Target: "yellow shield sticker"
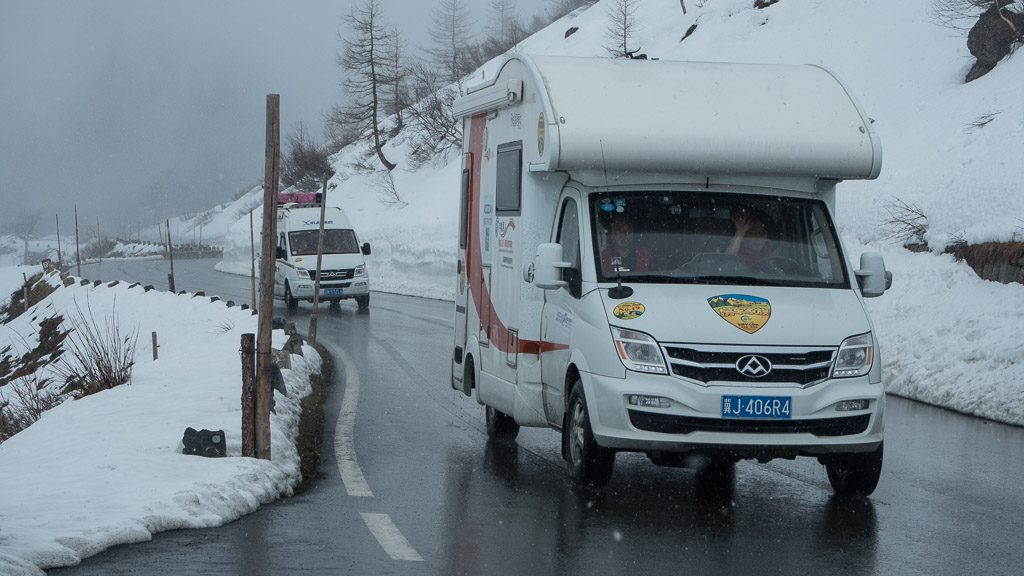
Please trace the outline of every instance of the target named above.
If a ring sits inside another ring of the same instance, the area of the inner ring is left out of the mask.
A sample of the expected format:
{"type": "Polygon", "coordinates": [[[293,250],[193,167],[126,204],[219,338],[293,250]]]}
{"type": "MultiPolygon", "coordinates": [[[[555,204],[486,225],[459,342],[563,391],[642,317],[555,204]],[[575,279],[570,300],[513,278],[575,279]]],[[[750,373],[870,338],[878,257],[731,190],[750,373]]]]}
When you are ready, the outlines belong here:
{"type": "Polygon", "coordinates": [[[708,302],[712,309],[722,318],[734,326],[750,334],[757,332],[767,323],[771,315],[771,303],[766,299],[747,295],[735,294],[724,294],[709,298],[708,302]]]}
{"type": "Polygon", "coordinates": [[[613,315],[620,320],[631,320],[640,317],[645,311],[645,306],[638,302],[631,302],[619,303],[613,310],[613,315]]]}

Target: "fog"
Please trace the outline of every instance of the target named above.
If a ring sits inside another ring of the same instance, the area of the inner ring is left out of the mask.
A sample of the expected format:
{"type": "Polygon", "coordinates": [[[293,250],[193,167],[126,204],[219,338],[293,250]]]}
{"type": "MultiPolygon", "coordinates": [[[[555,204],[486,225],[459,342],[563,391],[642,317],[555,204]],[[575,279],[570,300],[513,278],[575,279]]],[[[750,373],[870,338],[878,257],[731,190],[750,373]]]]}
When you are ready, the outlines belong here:
{"type": "MultiPolygon", "coordinates": [[[[342,49],[338,38],[355,0],[179,0],[174,2],[154,0],[0,0],[0,232],[21,215],[36,213],[43,216],[36,234],[52,234],[53,213],[70,224],[75,203],[82,219],[93,223],[98,217],[105,234],[115,235],[228,200],[234,193],[257,184],[263,175],[266,94],[280,93],[283,138],[301,122],[313,136],[320,137],[325,112],[345,99],[335,55],[342,49]]],[[[386,21],[399,27],[411,53],[428,44],[427,27],[435,2],[420,0],[381,0],[386,21]]],[[[522,0],[518,11],[526,20],[552,0],[522,0]]],[[[486,24],[486,2],[470,2],[479,30],[486,24]]]]}

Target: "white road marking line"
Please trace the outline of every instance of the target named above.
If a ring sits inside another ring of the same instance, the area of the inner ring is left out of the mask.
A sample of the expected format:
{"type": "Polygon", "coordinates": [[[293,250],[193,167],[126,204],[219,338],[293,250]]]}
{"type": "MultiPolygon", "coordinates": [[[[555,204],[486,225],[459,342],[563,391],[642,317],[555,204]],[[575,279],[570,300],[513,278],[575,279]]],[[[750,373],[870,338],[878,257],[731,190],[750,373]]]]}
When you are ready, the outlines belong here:
{"type": "Polygon", "coordinates": [[[360,513],[371,532],[392,560],[413,561],[423,561],[423,559],[415,550],[402,534],[387,514],[360,513]]]}
{"type": "Polygon", "coordinates": [[[354,441],[354,430],[356,410],[358,402],[360,383],[358,373],[351,358],[341,347],[340,354],[345,371],[345,377],[346,389],[344,395],[340,414],[336,425],[334,446],[338,469],[347,493],[351,496],[366,497],[374,496],[357,462],[354,441]]]}

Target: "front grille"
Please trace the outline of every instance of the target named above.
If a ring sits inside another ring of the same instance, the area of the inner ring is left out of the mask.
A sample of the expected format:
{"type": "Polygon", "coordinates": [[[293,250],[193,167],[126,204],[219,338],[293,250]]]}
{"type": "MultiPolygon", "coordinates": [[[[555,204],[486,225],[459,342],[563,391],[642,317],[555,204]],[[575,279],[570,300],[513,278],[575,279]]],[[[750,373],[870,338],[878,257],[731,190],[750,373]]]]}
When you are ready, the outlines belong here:
{"type": "Polygon", "coordinates": [[[699,431],[737,433],[761,433],[784,434],[809,433],[818,436],[832,437],[859,434],[867,429],[870,419],[870,414],[836,418],[793,420],[749,420],[704,418],[688,417],[629,410],[631,424],[639,430],[673,434],[686,434],[699,431]]]}
{"type": "MultiPolygon", "coordinates": [[[[347,280],[353,278],[354,273],[354,269],[339,269],[337,270],[322,270],[320,278],[321,282],[325,282],[347,280]]],[[[309,270],[311,279],[316,280],[316,274],[315,270],[309,270]]]]}
{"type": "Polygon", "coordinates": [[[663,347],[673,375],[707,384],[713,382],[746,383],[791,383],[806,385],[826,379],[830,373],[835,352],[834,348],[777,347],[763,348],[728,346],[712,347],[702,345],[668,344],[663,347]],[[737,362],[747,355],[756,355],[771,362],[772,370],[764,376],[756,377],[746,375],[737,370],[737,362]]]}

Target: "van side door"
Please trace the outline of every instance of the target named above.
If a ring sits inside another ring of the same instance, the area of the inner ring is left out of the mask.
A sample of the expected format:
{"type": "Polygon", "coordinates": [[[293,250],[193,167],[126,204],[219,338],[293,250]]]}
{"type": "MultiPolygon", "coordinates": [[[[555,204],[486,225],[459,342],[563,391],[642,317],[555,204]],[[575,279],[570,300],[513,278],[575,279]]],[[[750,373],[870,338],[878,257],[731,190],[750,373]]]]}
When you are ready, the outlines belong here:
{"type": "Polygon", "coordinates": [[[563,278],[569,285],[555,290],[546,291],[541,323],[541,334],[545,352],[541,355],[542,389],[545,413],[549,423],[561,427],[564,408],[564,391],[566,374],[571,354],[571,344],[572,326],[576,316],[575,311],[580,299],[581,261],[581,230],[579,197],[575,190],[566,190],[559,205],[553,240],[562,245],[563,260],[573,264],[572,268],[563,270],[563,278]]]}

